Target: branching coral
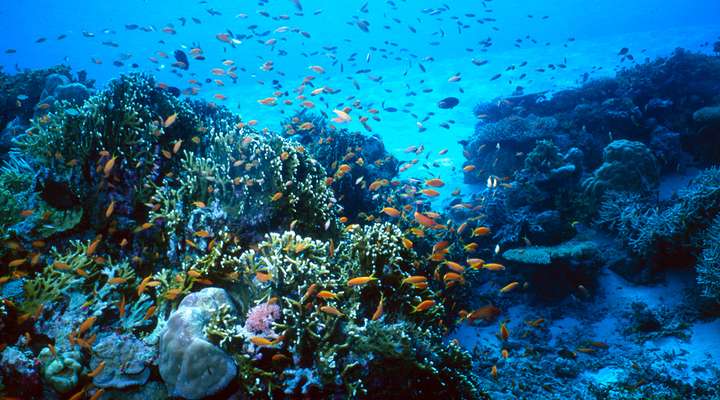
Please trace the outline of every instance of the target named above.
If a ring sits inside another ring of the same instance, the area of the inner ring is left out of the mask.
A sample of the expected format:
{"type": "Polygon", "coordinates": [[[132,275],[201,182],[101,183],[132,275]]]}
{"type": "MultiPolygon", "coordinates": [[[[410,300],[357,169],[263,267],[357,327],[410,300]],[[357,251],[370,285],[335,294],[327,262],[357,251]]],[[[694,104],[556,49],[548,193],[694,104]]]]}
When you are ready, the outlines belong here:
{"type": "MultiPolygon", "coordinates": [[[[438,348],[418,357],[419,349],[410,338],[427,337],[427,346],[439,346],[441,336],[436,321],[442,309],[437,307],[413,314],[412,307],[425,298],[434,298],[431,291],[422,292],[400,282],[416,265],[416,255],[402,245],[402,232],[390,223],[378,223],[364,228],[356,227],[334,248],[325,243],[304,238],[291,231],[281,234],[271,233],[254,249],[222,261],[226,266],[231,260],[239,280],[245,283],[231,287],[232,294],[248,312],[244,320],[227,308],[219,308],[213,315],[206,329],[207,337],[233,353],[241,371],[261,379],[254,382],[244,377],[249,393],[272,392],[273,387],[285,386],[286,393],[311,390],[310,386],[300,388],[291,383],[280,385],[269,371],[282,366],[295,370],[310,370],[314,380],[312,389],[324,392],[341,389],[349,395],[370,395],[376,376],[362,373],[364,363],[371,362],[376,367],[402,359],[425,374],[420,377],[406,377],[408,382],[418,382],[432,386],[431,379],[451,379],[433,369],[446,357],[456,357],[438,348]],[[360,276],[375,276],[363,287],[347,287],[348,279],[360,276]],[[362,339],[367,325],[372,323],[374,333],[368,338],[362,339]],[[258,337],[270,341],[264,345],[257,345],[258,337]],[[383,303],[384,313],[377,311],[379,302],[383,303]],[[389,324],[394,328],[386,331],[382,328],[389,324]],[[380,321],[368,322],[382,317],[380,321]]],[[[457,368],[456,373],[470,364],[462,363],[446,368],[457,368]]]]}
{"type": "Polygon", "coordinates": [[[696,268],[698,283],[702,289],[705,296],[717,299],[720,299],[720,216],[716,216],[704,236],[704,240],[698,263],[696,268]]]}

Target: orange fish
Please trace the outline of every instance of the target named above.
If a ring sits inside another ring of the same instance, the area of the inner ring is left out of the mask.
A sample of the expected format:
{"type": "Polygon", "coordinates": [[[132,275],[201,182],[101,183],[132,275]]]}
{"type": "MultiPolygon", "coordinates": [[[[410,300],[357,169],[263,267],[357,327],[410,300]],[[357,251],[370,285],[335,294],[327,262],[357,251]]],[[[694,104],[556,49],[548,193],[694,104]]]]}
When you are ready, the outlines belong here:
{"type": "Polygon", "coordinates": [[[101,238],[98,238],[89,245],[86,251],[86,255],[89,256],[93,255],[95,252],[99,243],[100,243],[101,238]]]}
{"type": "Polygon", "coordinates": [[[283,193],[281,192],[277,192],[271,197],[271,201],[273,202],[278,200],[283,197],[283,193]]]}
{"type": "Polygon", "coordinates": [[[177,113],[174,113],[166,118],[163,122],[163,127],[166,128],[170,127],[176,120],[177,118],[177,113]]]}
{"type": "Polygon", "coordinates": [[[505,270],[505,269],[504,265],[496,263],[488,263],[482,265],[482,268],[485,269],[492,271],[501,271],[505,270]]]}
{"type": "Polygon", "coordinates": [[[415,219],[420,225],[428,227],[432,227],[437,224],[434,220],[423,214],[416,211],[414,214],[415,219]]]}
{"type": "Polygon", "coordinates": [[[436,187],[441,187],[445,185],[444,181],[438,178],[434,178],[432,179],[426,180],[425,183],[427,186],[436,187]]]}
{"type": "Polygon", "coordinates": [[[336,299],[337,301],[338,297],[337,294],[324,290],[317,293],[317,297],[324,299],[336,299]]]}
{"type": "Polygon", "coordinates": [[[10,261],[8,265],[8,267],[12,268],[16,268],[26,263],[27,259],[25,258],[21,258],[23,259],[18,259],[10,261]]]}
{"type": "Polygon", "coordinates": [[[420,192],[429,197],[435,197],[439,196],[440,193],[438,191],[431,189],[424,189],[420,191],[420,192]]]}
{"type": "Polygon", "coordinates": [[[471,321],[476,321],[474,320],[482,319],[490,321],[496,318],[500,314],[501,310],[489,303],[488,305],[481,307],[474,311],[468,314],[466,318],[471,321]]]}
{"type": "Polygon", "coordinates": [[[255,336],[250,338],[250,342],[257,346],[272,346],[273,342],[266,338],[258,336],[255,336]]]}
{"type": "Polygon", "coordinates": [[[342,313],[334,307],[330,306],[322,306],[319,310],[327,314],[339,317],[343,317],[345,315],[342,313]]]}
{"type": "Polygon", "coordinates": [[[180,149],[182,144],[182,140],[180,139],[181,140],[177,140],[173,146],[172,152],[174,153],[172,154],[177,154],[180,149]]]}
{"type": "Polygon", "coordinates": [[[125,313],[125,308],[126,302],[125,297],[123,294],[119,303],[118,302],[119,318],[123,318],[125,313]]]}
{"type": "Polygon", "coordinates": [[[384,298],[382,294],[376,309],[371,318],[373,321],[377,320],[382,316],[383,312],[383,304],[384,298]]]}
{"type": "Polygon", "coordinates": [[[127,279],[122,277],[112,277],[114,278],[110,278],[107,283],[110,284],[121,284],[127,282],[127,279]]]}
{"type": "Polygon", "coordinates": [[[433,300],[424,300],[416,306],[413,306],[413,309],[411,313],[421,312],[427,310],[436,304],[437,303],[433,300]]]}
{"type": "Polygon", "coordinates": [[[370,275],[372,276],[366,276],[353,278],[349,280],[348,279],[347,285],[350,286],[354,286],[366,284],[372,281],[378,280],[374,276],[370,275]]]}
{"type": "Polygon", "coordinates": [[[114,209],[115,205],[115,201],[113,199],[109,205],[106,210],[105,213],[105,217],[108,218],[113,214],[114,209]]]}
{"type": "Polygon", "coordinates": [[[97,390],[96,390],[92,397],[91,396],[89,400],[97,400],[104,394],[105,390],[106,389],[101,388],[97,390]]]}
{"type": "Polygon", "coordinates": [[[103,168],[103,172],[106,177],[108,177],[113,168],[116,161],[116,157],[112,157],[105,163],[103,168]]]}
{"type": "Polygon", "coordinates": [[[272,279],[272,275],[270,273],[262,271],[257,271],[255,275],[257,280],[261,282],[267,282],[271,280],[272,279]]]}
{"type": "Polygon", "coordinates": [[[95,322],[97,318],[96,316],[92,316],[88,318],[82,323],[81,324],[78,329],[78,336],[83,334],[83,333],[91,328],[95,322]]]}
{"type": "Polygon", "coordinates": [[[401,283],[402,284],[413,284],[422,283],[427,281],[427,278],[424,276],[411,276],[409,277],[404,279],[401,283]]]}
{"type": "Polygon", "coordinates": [[[500,327],[500,336],[503,341],[507,341],[509,337],[509,331],[507,327],[505,322],[503,322],[500,327]]]}
{"type": "Polygon", "coordinates": [[[449,269],[450,269],[455,272],[460,273],[460,274],[464,272],[465,268],[461,265],[458,263],[451,261],[447,261],[445,262],[449,269]]]}
{"type": "Polygon", "coordinates": [[[148,320],[149,319],[154,315],[156,308],[156,306],[155,305],[151,305],[147,310],[143,318],[144,320],[148,320]]]}
{"type": "Polygon", "coordinates": [[[472,233],[472,236],[483,236],[487,235],[491,232],[490,228],[486,227],[478,227],[474,229],[472,233]]]}
{"type": "Polygon", "coordinates": [[[502,288],[500,289],[500,293],[506,293],[516,288],[520,285],[519,282],[515,281],[508,284],[502,288]]]}
{"type": "Polygon", "coordinates": [[[401,212],[398,210],[392,207],[384,207],[382,210],[382,212],[391,217],[397,217],[401,215],[401,212]]]}
{"type": "Polygon", "coordinates": [[[475,258],[471,258],[466,260],[470,267],[474,269],[478,269],[483,267],[485,262],[483,259],[475,258]]]}
{"type": "Polygon", "coordinates": [[[106,364],[104,360],[98,364],[96,368],[91,371],[91,372],[87,374],[88,377],[92,378],[98,375],[104,368],[106,364]]]}

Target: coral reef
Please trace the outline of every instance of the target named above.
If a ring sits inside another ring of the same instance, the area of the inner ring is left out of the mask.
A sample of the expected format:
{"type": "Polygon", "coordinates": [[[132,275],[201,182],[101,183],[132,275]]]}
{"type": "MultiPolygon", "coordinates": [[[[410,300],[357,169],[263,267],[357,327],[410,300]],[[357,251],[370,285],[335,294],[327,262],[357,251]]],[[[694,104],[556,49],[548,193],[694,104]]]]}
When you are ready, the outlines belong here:
{"type": "MultiPolygon", "coordinates": [[[[658,135],[667,132],[678,132],[680,141],[679,153],[690,155],[705,166],[718,159],[717,146],[707,146],[717,143],[720,133],[717,126],[710,123],[713,107],[717,105],[717,93],[720,86],[719,62],[716,58],[679,49],[670,56],[620,70],[615,78],[592,80],[575,89],[569,89],[550,94],[546,92],[498,99],[488,103],[479,104],[475,109],[475,115],[482,119],[473,137],[463,142],[468,163],[474,165],[490,174],[501,176],[509,175],[522,166],[522,157],[516,157],[516,153],[530,151],[527,135],[550,139],[563,151],[576,146],[585,154],[585,167],[589,170],[596,169],[602,162],[602,149],[614,140],[625,139],[650,144],[654,138],[657,146],[662,139],[658,135]],[[543,118],[552,118],[555,122],[549,131],[534,129],[528,121],[537,121],[543,118]],[[493,140],[485,140],[485,130],[505,126],[501,131],[510,145],[506,145],[493,134],[493,140]],[[510,129],[523,120],[524,129],[510,129]],[[693,122],[693,115],[700,110],[697,121],[693,122]],[[496,149],[497,141],[502,145],[496,149]]],[[[675,157],[671,170],[685,167],[691,157],[675,157]]],[[[466,172],[466,180],[483,181],[476,171],[466,172]]]]}

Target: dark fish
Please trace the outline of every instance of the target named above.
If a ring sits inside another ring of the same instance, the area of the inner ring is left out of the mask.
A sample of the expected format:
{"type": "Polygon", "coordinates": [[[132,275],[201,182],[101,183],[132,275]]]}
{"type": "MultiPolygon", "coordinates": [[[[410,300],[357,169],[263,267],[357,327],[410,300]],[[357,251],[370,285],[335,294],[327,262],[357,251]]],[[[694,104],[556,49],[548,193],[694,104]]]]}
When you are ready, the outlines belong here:
{"type": "Polygon", "coordinates": [[[10,48],[10,49],[5,50],[5,54],[13,54],[17,52],[17,50],[15,49],[10,48]]]}
{"type": "Polygon", "coordinates": [[[175,58],[178,62],[177,66],[181,69],[187,70],[189,67],[189,62],[187,57],[185,53],[181,50],[175,50],[174,55],[175,58]]]}
{"type": "Polygon", "coordinates": [[[134,30],[140,27],[136,24],[126,24],[125,27],[128,30],[134,30]]]}
{"type": "Polygon", "coordinates": [[[66,183],[57,182],[50,178],[47,178],[41,187],[40,197],[46,202],[53,207],[60,210],[69,210],[79,205],[81,200],[74,194],[66,183]]]}
{"type": "Polygon", "coordinates": [[[369,32],[369,22],[364,20],[359,20],[355,23],[358,27],[360,29],[364,32],[369,32]]]}
{"type": "Polygon", "coordinates": [[[181,93],[180,89],[176,87],[172,86],[170,86],[164,89],[175,97],[179,97],[181,93]]]}
{"type": "Polygon", "coordinates": [[[621,56],[627,54],[629,52],[629,48],[625,48],[627,47],[623,48],[619,51],[618,55],[621,56]]]}
{"type": "Polygon", "coordinates": [[[195,17],[193,17],[191,18],[193,22],[197,24],[201,24],[201,20],[195,17]]]}
{"type": "Polygon", "coordinates": [[[438,107],[442,109],[451,109],[458,105],[459,103],[459,99],[455,97],[448,97],[444,99],[443,99],[438,102],[438,107]]]}

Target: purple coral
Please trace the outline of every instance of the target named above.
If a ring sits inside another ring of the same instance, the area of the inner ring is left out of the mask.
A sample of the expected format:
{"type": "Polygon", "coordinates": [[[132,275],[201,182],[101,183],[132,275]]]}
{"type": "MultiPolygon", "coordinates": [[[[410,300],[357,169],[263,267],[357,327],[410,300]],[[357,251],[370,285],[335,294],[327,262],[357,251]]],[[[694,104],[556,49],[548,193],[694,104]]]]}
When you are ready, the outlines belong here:
{"type": "Polygon", "coordinates": [[[248,331],[257,334],[261,334],[265,336],[274,336],[275,333],[272,329],[272,325],[280,316],[280,307],[276,304],[262,303],[250,309],[247,315],[244,328],[248,331]]]}

